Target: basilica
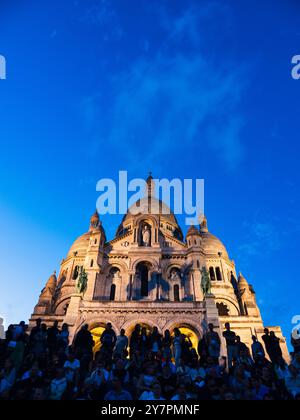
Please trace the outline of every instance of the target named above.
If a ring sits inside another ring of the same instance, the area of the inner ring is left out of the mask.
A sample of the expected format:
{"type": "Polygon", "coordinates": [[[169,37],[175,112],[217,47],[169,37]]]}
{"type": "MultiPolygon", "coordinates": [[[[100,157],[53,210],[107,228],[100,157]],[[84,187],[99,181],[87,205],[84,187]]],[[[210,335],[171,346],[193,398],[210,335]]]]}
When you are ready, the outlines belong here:
{"type": "MultiPolygon", "coordinates": [[[[234,263],[221,240],[210,232],[207,220],[204,216],[199,226],[190,226],[185,238],[174,214],[164,203],[153,196],[153,180],[150,176],[147,181],[148,189],[144,198],[139,201],[138,205],[141,211],[137,214],[128,210],[116,232],[115,237],[111,240],[107,240],[104,227],[97,212],[91,217],[88,231],[75,240],[66,257],[62,260],[59,273],[51,275],[40,295],[30,320],[31,327],[38,318],[50,327],[56,321],[69,324],[71,340],[83,325],[87,324],[94,337],[96,351],[100,345],[100,338],[106,324],[110,322],[117,335],[123,328],[129,337],[137,323],[150,330],[156,326],[160,333],[178,328],[189,337],[195,347],[206,330],[208,324],[212,322],[221,336],[225,323],[229,322],[236,333],[250,348],[253,335],[260,339],[264,332],[264,325],[256,300],[255,291],[242,274],[238,274],[234,263]],[[209,279],[208,291],[203,286],[203,272],[209,279]]],[[[269,326],[280,339],[284,358],[289,358],[286,342],[279,326],[269,326]]],[[[222,342],[222,354],[226,357],[226,345],[222,342]]]]}

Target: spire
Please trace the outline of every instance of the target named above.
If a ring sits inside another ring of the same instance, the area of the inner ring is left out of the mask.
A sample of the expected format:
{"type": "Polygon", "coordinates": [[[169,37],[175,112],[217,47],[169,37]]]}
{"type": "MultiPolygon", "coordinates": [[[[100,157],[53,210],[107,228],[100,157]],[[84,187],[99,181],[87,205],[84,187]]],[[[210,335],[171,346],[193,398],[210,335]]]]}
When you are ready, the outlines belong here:
{"type": "Polygon", "coordinates": [[[53,293],[54,295],[56,289],[57,283],[56,271],[54,271],[54,272],[49,278],[44,289],[43,288],[42,295],[44,297],[49,296],[53,296],[53,293]]]}
{"type": "Polygon", "coordinates": [[[93,230],[97,229],[100,225],[101,224],[99,215],[97,209],[94,214],[92,216],[90,220],[90,231],[93,230]]]}
{"type": "Polygon", "coordinates": [[[241,272],[240,271],[238,278],[238,283],[239,287],[243,286],[244,287],[249,286],[248,282],[247,281],[244,276],[243,276],[241,272]]]}
{"type": "Polygon", "coordinates": [[[149,175],[147,179],[146,180],[147,187],[146,196],[149,197],[154,197],[155,193],[155,184],[154,180],[152,176],[152,172],[149,172],[149,175]]]}
{"type": "Polygon", "coordinates": [[[207,232],[208,232],[208,228],[207,219],[205,215],[203,214],[204,215],[200,215],[199,219],[200,225],[200,232],[204,233],[207,232]]]}

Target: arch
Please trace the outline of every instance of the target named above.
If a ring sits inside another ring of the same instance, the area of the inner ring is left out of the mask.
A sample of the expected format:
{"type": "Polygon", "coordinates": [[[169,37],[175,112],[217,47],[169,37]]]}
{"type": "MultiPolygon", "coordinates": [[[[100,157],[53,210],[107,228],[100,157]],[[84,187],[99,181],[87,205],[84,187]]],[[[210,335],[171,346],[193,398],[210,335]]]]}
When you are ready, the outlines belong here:
{"type": "Polygon", "coordinates": [[[159,267],[159,263],[154,258],[147,255],[147,257],[141,257],[133,261],[132,260],[130,272],[131,271],[136,273],[136,269],[139,263],[143,262],[147,263],[151,265],[151,271],[160,271],[159,267]]]}
{"type": "Polygon", "coordinates": [[[216,276],[214,267],[209,267],[209,272],[211,280],[211,281],[215,281],[216,280],[216,276]]]}
{"type": "Polygon", "coordinates": [[[132,283],[132,300],[139,300],[145,298],[156,300],[158,296],[158,280],[160,273],[160,271],[157,263],[150,258],[140,258],[134,262],[133,278],[132,283]],[[148,294],[147,291],[147,279],[148,281],[148,294]]]}
{"type": "MultiPolygon", "coordinates": [[[[105,276],[105,281],[103,284],[104,287],[103,292],[103,300],[113,301],[115,300],[119,300],[120,296],[117,296],[116,292],[118,289],[118,294],[120,293],[122,286],[122,276],[119,267],[114,266],[110,266],[105,276]]],[[[101,277],[99,281],[100,283],[101,281],[101,277]]],[[[97,281],[98,283],[98,278],[97,281]]]]}
{"type": "Polygon", "coordinates": [[[117,325],[108,317],[104,316],[101,314],[99,314],[99,317],[95,318],[94,316],[89,318],[89,317],[83,319],[77,329],[76,333],[78,332],[83,325],[87,324],[90,332],[92,328],[93,329],[99,327],[105,327],[109,322],[112,326],[112,327],[116,334],[119,334],[119,329],[117,325]]]}
{"type": "Polygon", "coordinates": [[[172,262],[166,266],[165,269],[166,277],[169,278],[170,278],[172,270],[175,269],[179,271],[181,273],[182,266],[181,265],[177,263],[172,262]]]}
{"type": "Polygon", "coordinates": [[[112,301],[115,301],[116,295],[116,285],[114,284],[111,285],[110,294],[110,299],[108,300],[112,301]]]}
{"type": "Polygon", "coordinates": [[[104,268],[103,272],[106,276],[107,275],[110,273],[111,269],[116,268],[122,273],[127,273],[128,269],[127,265],[125,263],[118,261],[109,261],[109,263],[104,268]]]}
{"type": "Polygon", "coordinates": [[[164,333],[163,332],[159,325],[158,325],[153,321],[149,319],[141,317],[140,315],[140,318],[132,318],[126,321],[121,327],[121,328],[125,330],[127,336],[130,336],[134,329],[137,324],[149,326],[152,330],[155,327],[157,327],[160,334],[164,333]]]}
{"type": "Polygon", "coordinates": [[[164,333],[167,329],[168,330],[173,334],[175,328],[177,328],[185,335],[191,340],[193,346],[197,351],[199,341],[202,337],[203,336],[202,329],[200,326],[193,321],[192,320],[183,318],[182,320],[178,321],[172,321],[166,324],[164,328],[164,333]]]}
{"type": "Polygon", "coordinates": [[[69,293],[65,294],[61,294],[56,302],[54,306],[54,312],[56,313],[57,310],[62,304],[69,303],[71,299],[72,295],[72,293],[69,293]]]}
{"type": "Polygon", "coordinates": [[[203,331],[199,320],[199,324],[193,320],[188,318],[182,317],[182,319],[180,315],[180,320],[172,320],[166,323],[166,324],[163,329],[163,333],[167,330],[173,332],[175,328],[180,328],[182,327],[189,328],[194,331],[195,335],[196,334],[199,339],[203,336],[203,331]]]}
{"type": "MultiPolygon", "coordinates": [[[[98,352],[100,350],[101,346],[101,337],[105,329],[107,323],[98,323],[100,324],[91,328],[89,326],[89,331],[90,331],[93,337],[94,343],[93,352],[94,354],[98,352]]],[[[117,331],[113,328],[113,329],[117,335],[117,331]]]]}
{"type": "Polygon", "coordinates": [[[216,267],[216,278],[218,281],[222,281],[222,275],[220,267],[216,267]]]}
{"type": "Polygon", "coordinates": [[[240,315],[240,310],[237,304],[234,300],[227,296],[217,295],[216,298],[216,303],[222,303],[228,307],[229,311],[229,316],[236,315],[240,315]]]}
{"type": "Polygon", "coordinates": [[[132,325],[126,330],[124,327],[125,333],[130,340],[130,338],[131,336],[136,326],[136,325],[140,325],[141,329],[144,328],[145,328],[148,334],[151,334],[154,328],[154,327],[159,328],[155,325],[151,325],[148,321],[141,321],[134,324],[132,325]]]}
{"type": "Polygon", "coordinates": [[[159,228],[158,217],[156,217],[153,215],[149,214],[145,215],[146,214],[142,214],[135,218],[134,219],[133,224],[133,228],[137,228],[140,226],[141,222],[145,222],[149,224],[154,228],[159,228]]]}
{"type": "Polygon", "coordinates": [[[120,275],[120,271],[119,267],[115,266],[112,266],[109,271],[109,275],[111,275],[113,277],[120,275]]]}

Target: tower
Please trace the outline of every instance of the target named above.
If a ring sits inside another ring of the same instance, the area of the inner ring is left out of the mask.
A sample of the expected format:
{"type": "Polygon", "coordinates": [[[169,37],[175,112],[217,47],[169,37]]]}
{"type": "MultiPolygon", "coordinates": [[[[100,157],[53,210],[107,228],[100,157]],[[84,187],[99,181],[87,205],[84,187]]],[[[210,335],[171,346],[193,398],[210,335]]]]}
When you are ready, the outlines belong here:
{"type": "Polygon", "coordinates": [[[38,303],[33,311],[37,314],[42,315],[50,315],[52,312],[52,306],[56,289],[57,285],[57,280],[56,273],[54,270],[54,272],[49,278],[45,286],[45,287],[41,292],[38,303]]]}
{"type": "Polygon", "coordinates": [[[256,302],[255,292],[253,288],[247,281],[244,276],[240,273],[238,279],[238,288],[241,304],[243,309],[243,313],[245,316],[249,316],[260,317],[260,312],[256,302]]]}

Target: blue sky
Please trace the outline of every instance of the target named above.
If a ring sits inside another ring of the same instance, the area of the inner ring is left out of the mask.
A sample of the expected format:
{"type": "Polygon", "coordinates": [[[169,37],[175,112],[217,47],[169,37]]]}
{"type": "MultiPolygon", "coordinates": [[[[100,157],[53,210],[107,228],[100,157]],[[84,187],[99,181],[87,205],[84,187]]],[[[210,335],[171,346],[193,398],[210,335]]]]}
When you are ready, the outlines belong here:
{"type": "MultiPolygon", "coordinates": [[[[237,1],[161,0],[70,0],[59,1],[2,0],[0,7],[0,52],[7,60],[7,80],[0,82],[0,139],[1,143],[0,188],[0,233],[1,283],[0,313],[8,323],[28,318],[46,280],[66,254],[73,240],[88,229],[89,217],[94,210],[97,197],[95,186],[98,179],[105,177],[117,178],[119,170],[128,170],[130,177],[145,177],[150,169],[157,178],[205,178],[205,207],[210,230],[222,239],[238,268],[255,287],[265,323],[269,325],[282,325],[287,336],[291,332],[291,317],[299,313],[298,242],[300,229],[299,208],[299,105],[300,82],[291,78],[291,58],[300,52],[300,4],[292,0],[237,1]]],[[[108,238],[112,238],[120,218],[103,218],[108,238]]]]}

